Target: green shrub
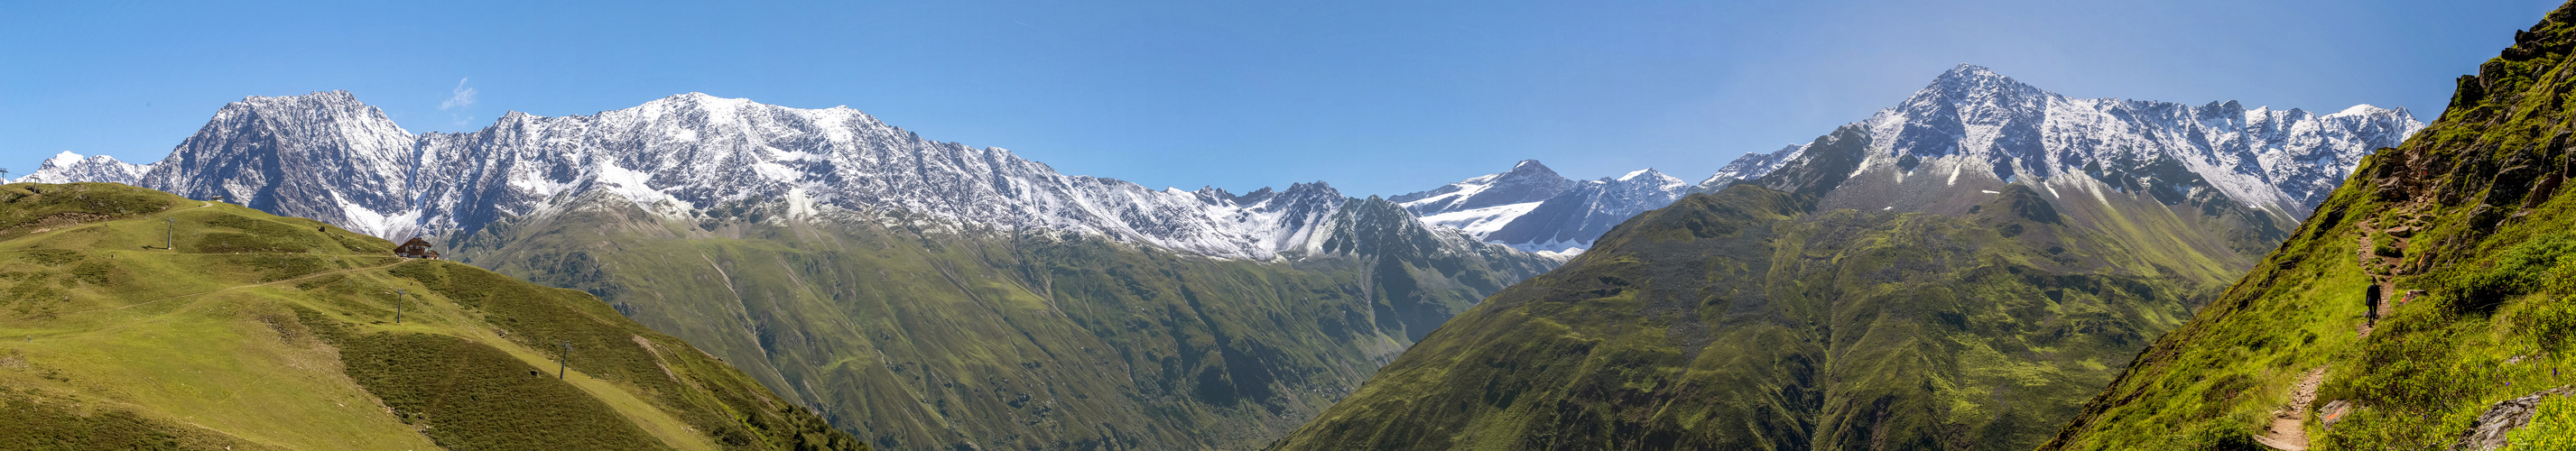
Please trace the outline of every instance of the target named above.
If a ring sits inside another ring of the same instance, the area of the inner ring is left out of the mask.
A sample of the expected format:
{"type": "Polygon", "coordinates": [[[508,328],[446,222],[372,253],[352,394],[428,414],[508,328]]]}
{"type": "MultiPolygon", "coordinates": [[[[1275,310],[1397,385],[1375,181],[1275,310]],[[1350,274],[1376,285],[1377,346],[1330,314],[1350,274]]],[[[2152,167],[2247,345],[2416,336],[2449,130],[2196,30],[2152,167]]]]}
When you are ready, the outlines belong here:
{"type": "Polygon", "coordinates": [[[182,435],[184,431],[172,424],[145,418],[123,410],[112,410],[86,415],[78,414],[66,408],[64,402],[40,402],[29,394],[0,388],[0,449],[21,450],[161,450],[220,448],[230,444],[208,443],[207,439],[182,435]]]}
{"type": "Polygon", "coordinates": [[[410,333],[378,333],[343,337],[340,353],[348,375],[381,399],[403,422],[427,426],[425,434],[438,444],[452,449],[503,450],[619,449],[624,450],[668,449],[600,400],[500,350],[452,336],[410,333]]]}
{"type": "Polygon", "coordinates": [[[2570,277],[2576,275],[2576,260],[2566,259],[2576,248],[2576,238],[2566,234],[2551,234],[2537,237],[2515,245],[2498,254],[2492,264],[2481,267],[2471,265],[2455,276],[2450,290],[2450,305],[2461,311],[2490,311],[2508,299],[2525,294],[2547,291],[2564,291],[2571,282],[2570,277]]]}
{"type": "Polygon", "coordinates": [[[2576,333],[2576,295],[2558,298],[2554,301],[2532,303],[2512,316],[2521,335],[2531,337],[2544,349],[2550,351],[2564,351],[2569,342],[2569,333],[2576,333]]]}
{"type": "Polygon", "coordinates": [[[2270,449],[2253,440],[2254,434],[2242,427],[2221,421],[2204,423],[2184,434],[2175,448],[2180,449],[2223,451],[2261,451],[2270,449]]]}

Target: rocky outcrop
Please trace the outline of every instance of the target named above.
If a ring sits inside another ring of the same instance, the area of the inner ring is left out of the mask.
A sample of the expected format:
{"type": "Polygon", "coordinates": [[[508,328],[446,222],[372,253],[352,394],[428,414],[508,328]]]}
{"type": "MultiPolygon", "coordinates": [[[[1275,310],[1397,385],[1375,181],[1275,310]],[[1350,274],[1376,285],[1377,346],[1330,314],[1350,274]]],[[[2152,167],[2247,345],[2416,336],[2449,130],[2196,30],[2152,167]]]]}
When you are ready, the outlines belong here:
{"type": "Polygon", "coordinates": [[[2565,385],[2529,395],[2499,402],[2483,412],[2449,449],[2453,451],[2490,451],[2505,448],[2508,444],[2508,434],[2528,424],[2542,401],[2554,396],[2564,396],[2575,391],[2565,385]]]}

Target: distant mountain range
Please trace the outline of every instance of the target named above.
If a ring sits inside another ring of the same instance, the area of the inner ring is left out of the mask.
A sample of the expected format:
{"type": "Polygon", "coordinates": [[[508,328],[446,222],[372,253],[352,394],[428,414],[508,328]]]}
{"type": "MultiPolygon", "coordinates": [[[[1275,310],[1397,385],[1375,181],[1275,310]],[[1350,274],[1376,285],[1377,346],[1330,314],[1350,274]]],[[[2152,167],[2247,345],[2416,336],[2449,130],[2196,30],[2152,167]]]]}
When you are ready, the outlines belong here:
{"type": "MultiPolygon", "coordinates": [[[[1279,450],[1612,449],[2025,449],[2045,443],[2154,341],[2184,322],[2283,241],[2368,150],[2397,145],[2422,127],[2403,111],[2360,106],[2325,115],[2214,103],[2198,107],[2156,102],[2066,99],[1970,65],[1951,70],[1900,105],[1801,145],[1743,158],[1695,187],[1648,171],[1546,191],[1562,180],[1536,163],[1403,198],[1431,220],[1514,245],[1591,246],[1561,268],[1506,288],[1419,341],[1352,394],[1276,444],[1279,450]]],[[[2213,391],[2173,398],[2172,418],[2212,418],[2193,403],[2236,395],[2213,391]]],[[[2214,357],[2248,347],[2294,349],[2304,342],[2284,338],[2265,344],[2219,343],[2214,357]]],[[[2129,442],[2111,449],[2244,449],[2129,442]]],[[[2260,360],[2246,363],[2276,376],[2287,374],[2260,360]]],[[[2226,365],[2223,357],[2178,368],[2226,365]]]]}
{"type": "Polygon", "coordinates": [[[322,220],[383,237],[464,233],[592,190],[615,192],[654,213],[681,218],[727,202],[783,198],[801,205],[861,209],[897,208],[982,224],[1085,232],[1207,256],[1267,260],[1308,245],[1312,229],[1347,198],[1321,182],[1237,195],[1220,190],[1155,190],[1115,179],[1065,175],[1001,149],[931,141],[849,108],[796,109],[690,93],[587,116],[542,117],[513,112],[478,132],[412,134],[343,90],[284,97],[252,97],[223,106],[210,122],[161,161],[139,166],[103,156],[58,155],[21,181],[93,181],[126,183],[202,198],[220,196],[265,211],[322,220]]]}
{"type": "Polygon", "coordinates": [[[2073,99],[2033,87],[1977,66],[1963,65],[1946,72],[1905,101],[1822,141],[1743,156],[1697,184],[1685,183],[1650,169],[1598,180],[1569,181],[1531,159],[1520,162],[1510,171],[1473,178],[1430,190],[1392,197],[1428,222],[1457,229],[1485,241],[1531,250],[1562,251],[1585,248],[1613,225],[1644,210],[1661,207],[1690,192],[1713,192],[1735,182],[1762,178],[1821,145],[1866,142],[1853,161],[1833,163],[1839,172],[1814,174],[1823,179],[1857,178],[1872,187],[1846,191],[1826,204],[1833,207],[1919,211],[1951,211],[1974,205],[1970,199],[1928,197],[1951,190],[1923,189],[1926,185],[1955,186],[1962,175],[2002,181],[2043,180],[2049,190],[2147,193],[2167,203],[2219,198],[2254,207],[2287,222],[2306,215],[2367,151],[2392,145],[2424,126],[2405,110],[2359,105],[2327,115],[2296,109],[2247,108],[2231,100],[2194,107],[2179,103],[2110,99],[2073,99]]]}
{"type": "Polygon", "coordinates": [[[387,238],[430,237],[452,259],[541,284],[590,292],[630,319],[684,339],[859,438],[888,449],[1240,449],[1260,446],[1313,416],[1411,343],[1497,290],[1561,264],[1562,257],[1527,253],[1426,225],[1384,198],[1349,198],[1321,182],[1251,192],[1155,190],[1115,179],[1065,175],[1002,150],[928,140],[848,108],[795,109],[692,93],[592,115],[549,117],[512,113],[476,132],[412,134],[344,91],[231,102],[162,161],[140,166],[104,157],[59,156],[23,180],[120,182],[304,217],[387,238]]]}

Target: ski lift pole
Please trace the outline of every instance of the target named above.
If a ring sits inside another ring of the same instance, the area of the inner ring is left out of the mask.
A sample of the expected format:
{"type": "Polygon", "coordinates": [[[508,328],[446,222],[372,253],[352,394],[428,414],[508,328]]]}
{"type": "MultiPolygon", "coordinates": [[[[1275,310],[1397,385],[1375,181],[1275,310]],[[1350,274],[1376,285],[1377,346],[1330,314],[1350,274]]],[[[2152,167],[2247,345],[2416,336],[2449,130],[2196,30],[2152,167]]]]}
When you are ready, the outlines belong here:
{"type": "Polygon", "coordinates": [[[165,250],[173,249],[173,240],[175,225],[175,218],[165,218],[166,225],[165,228],[165,250]]]}
{"type": "Polygon", "coordinates": [[[396,309],[395,323],[399,325],[402,321],[402,311],[406,294],[406,289],[397,289],[397,298],[395,299],[396,309]]]}
{"type": "Polygon", "coordinates": [[[572,350],[567,339],[561,343],[564,348],[564,352],[559,360],[559,372],[558,376],[559,380],[563,380],[565,376],[568,366],[569,354],[572,350]]]}

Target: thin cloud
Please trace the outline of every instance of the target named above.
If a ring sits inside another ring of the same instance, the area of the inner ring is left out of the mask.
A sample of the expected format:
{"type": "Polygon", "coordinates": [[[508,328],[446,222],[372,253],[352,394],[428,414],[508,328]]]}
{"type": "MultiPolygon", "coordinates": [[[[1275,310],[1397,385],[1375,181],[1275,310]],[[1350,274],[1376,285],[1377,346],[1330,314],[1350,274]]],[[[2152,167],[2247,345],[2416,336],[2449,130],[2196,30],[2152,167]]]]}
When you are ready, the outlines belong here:
{"type": "Polygon", "coordinates": [[[452,91],[452,96],[441,103],[439,109],[444,110],[459,107],[468,107],[474,104],[476,100],[476,89],[464,86],[468,79],[460,78],[458,84],[452,91]]]}

